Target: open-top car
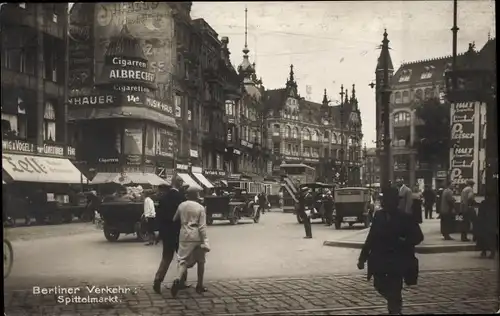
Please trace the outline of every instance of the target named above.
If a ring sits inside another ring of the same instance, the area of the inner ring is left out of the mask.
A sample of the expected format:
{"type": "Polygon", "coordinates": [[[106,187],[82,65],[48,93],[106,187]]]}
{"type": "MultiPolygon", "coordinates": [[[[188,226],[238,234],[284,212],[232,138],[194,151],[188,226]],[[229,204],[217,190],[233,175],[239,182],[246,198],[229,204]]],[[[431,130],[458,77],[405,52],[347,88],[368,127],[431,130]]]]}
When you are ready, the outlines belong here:
{"type": "Polygon", "coordinates": [[[233,192],[228,196],[205,196],[204,203],[206,207],[207,219],[207,224],[209,225],[213,224],[214,220],[228,220],[232,225],[236,225],[240,219],[246,218],[250,218],[256,223],[258,223],[260,219],[260,212],[254,204],[252,198],[247,194],[246,190],[240,189],[233,189],[233,192]]]}

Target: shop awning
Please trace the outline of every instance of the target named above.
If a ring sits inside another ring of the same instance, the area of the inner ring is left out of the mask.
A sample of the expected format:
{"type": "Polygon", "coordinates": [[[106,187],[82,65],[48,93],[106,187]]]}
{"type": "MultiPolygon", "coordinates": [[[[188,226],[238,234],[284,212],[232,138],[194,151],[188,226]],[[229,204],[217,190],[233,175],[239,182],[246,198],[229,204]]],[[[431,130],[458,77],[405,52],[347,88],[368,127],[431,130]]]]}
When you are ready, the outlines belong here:
{"type": "Polygon", "coordinates": [[[87,181],[86,177],[75,167],[69,159],[35,156],[11,154],[2,154],[3,170],[13,181],[26,182],[53,183],[58,183],[77,184],[87,181]]]}
{"type": "Polygon", "coordinates": [[[202,189],[190,175],[186,173],[177,173],[177,177],[178,176],[183,180],[184,184],[202,189]]]}
{"type": "Polygon", "coordinates": [[[208,189],[214,188],[213,184],[202,174],[200,173],[193,173],[193,175],[202,185],[208,189]]]}
{"type": "Polygon", "coordinates": [[[91,183],[94,184],[99,184],[114,183],[123,185],[132,184],[147,184],[157,186],[164,184],[168,184],[169,183],[155,174],[151,173],[98,173],[94,178],[91,183]]]}

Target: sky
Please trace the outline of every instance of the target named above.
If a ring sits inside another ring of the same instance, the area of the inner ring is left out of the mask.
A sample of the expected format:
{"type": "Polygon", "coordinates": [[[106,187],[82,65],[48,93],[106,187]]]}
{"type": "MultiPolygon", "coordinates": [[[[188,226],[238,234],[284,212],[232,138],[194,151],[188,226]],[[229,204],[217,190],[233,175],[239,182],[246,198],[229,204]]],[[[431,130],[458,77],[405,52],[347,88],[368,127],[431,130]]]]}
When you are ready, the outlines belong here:
{"type": "MultiPolygon", "coordinates": [[[[442,1],[338,1],[236,2],[193,2],[191,17],[205,19],[221,37],[228,36],[232,63],[236,66],[241,63],[245,38],[245,5],[248,9],[248,43],[251,61],[256,63],[257,75],[262,77],[264,86],[269,89],[284,88],[292,63],[300,95],[307,97],[306,86],[310,86],[310,100],[321,103],[324,88],[332,101],[338,101],[341,84],[350,89],[355,85],[363,122],[364,141],[368,147],[374,147],[375,133],[375,93],[368,85],[376,78],[374,72],[385,27],[390,41],[392,60],[396,71],[401,63],[450,55],[452,50],[453,0],[442,1]]],[[[484,45],[490,32],[493,38],[495,33],[495,4],[493,0],[458,0],[458,52],[466,51],[470,42],[475,42],[478,50],[484,45]]]]}

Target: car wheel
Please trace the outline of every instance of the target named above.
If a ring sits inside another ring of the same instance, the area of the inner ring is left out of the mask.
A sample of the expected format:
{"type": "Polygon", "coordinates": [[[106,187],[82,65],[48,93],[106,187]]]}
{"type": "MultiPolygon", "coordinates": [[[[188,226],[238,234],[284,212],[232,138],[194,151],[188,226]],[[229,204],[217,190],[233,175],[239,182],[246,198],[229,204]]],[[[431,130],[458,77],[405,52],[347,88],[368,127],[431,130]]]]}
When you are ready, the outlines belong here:
{"type": "Polygon", "coordinates": [[[119,239],[120,233],[117,231],[116,230],[105,227],[104,230],[104,235],[107,240],[111,242],[114,242],[118,240],[119,239]]]}

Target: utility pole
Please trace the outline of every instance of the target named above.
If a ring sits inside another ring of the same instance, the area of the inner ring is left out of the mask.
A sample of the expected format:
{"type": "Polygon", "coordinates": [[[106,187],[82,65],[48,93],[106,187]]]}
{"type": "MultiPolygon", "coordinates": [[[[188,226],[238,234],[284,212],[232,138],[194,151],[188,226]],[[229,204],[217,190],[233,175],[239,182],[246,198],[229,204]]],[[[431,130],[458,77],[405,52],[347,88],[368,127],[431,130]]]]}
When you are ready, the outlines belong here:
{"type": "Polygon", "coordinates": [[[392,156],[392,152],[390,130],[390,93],[391,95],[389,80],[389,41],[387,37],[388,35],[385,29],[384,34],[383,33],[384,38],[382,42],[383,84],[381,91],[381,100],[383,112],[383,128],[384,133],[383,137],[384,155],[384,179],[383,184],[386,188],[391,185],[393,178],[392,156]]]}
{"type": "MultiPolygon", "coordinates": [[[[457,69],[457,38],[457,34],[459,29],[457,25],[457,14],[458,0],[454,0],[453,3],[453,26],[451,30],[452,30],[453,35],[452,46],[453,44],[452,51],[452,70],[454,73],[457,69]]],[[[453,91],[456,91],[457,84],[457,80],[456,76],[452,76],[452,83],[453,91]]]]}
{"type": "Polygon", "coordinates": [[[340,160],[340,182],[341,186],[344,186],[345,179],[344,170],[344,96],[344,92],[343,85],[341,85],[341,92],[339,93],[341,97],[340,110],[341,139],[340,160]]]}

